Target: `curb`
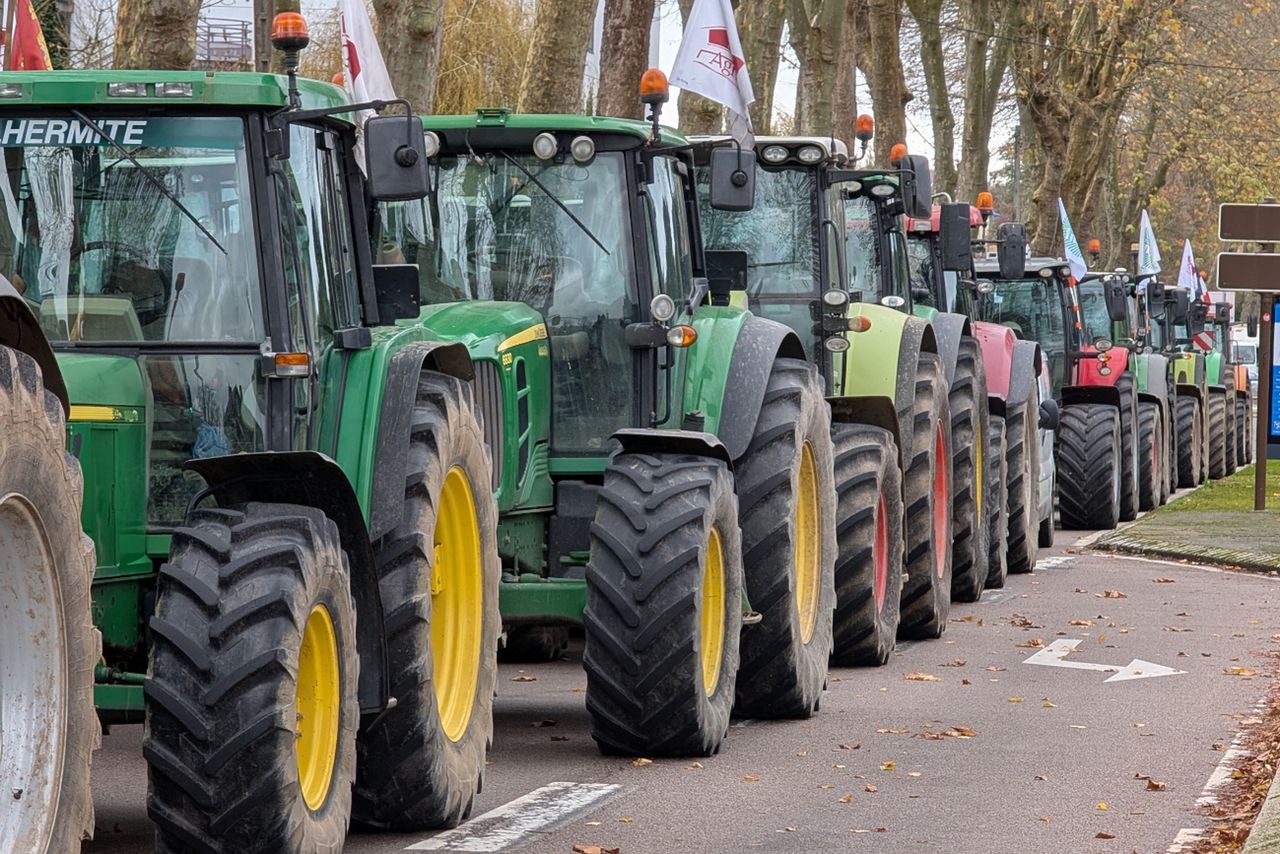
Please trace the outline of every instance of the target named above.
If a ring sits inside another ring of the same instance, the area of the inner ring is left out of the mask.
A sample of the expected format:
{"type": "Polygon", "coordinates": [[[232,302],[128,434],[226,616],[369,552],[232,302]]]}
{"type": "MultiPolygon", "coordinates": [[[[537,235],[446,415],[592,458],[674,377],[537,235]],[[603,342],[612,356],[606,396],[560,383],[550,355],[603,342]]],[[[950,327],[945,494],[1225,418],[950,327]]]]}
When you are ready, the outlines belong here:
{"type": "Polygon", "coordinates": [[[1267,797],[1242,849],[1241,854],[1277,854],[1280,850],[1280,773],[1273,778],[1267,797]]]}
{"type": "Polygon", "coordinates": [[[1167,541],[1151,541],[1123,535],[1117,532],[1100,540],[1093,545],[1094,549],[1130,554],[1189,560],[1194,562],[1235,567],[1256,572],[1270,573],[1280,571],[1280,555],[1267,555],[1206,546],[1199,546],[1167,541]]]}

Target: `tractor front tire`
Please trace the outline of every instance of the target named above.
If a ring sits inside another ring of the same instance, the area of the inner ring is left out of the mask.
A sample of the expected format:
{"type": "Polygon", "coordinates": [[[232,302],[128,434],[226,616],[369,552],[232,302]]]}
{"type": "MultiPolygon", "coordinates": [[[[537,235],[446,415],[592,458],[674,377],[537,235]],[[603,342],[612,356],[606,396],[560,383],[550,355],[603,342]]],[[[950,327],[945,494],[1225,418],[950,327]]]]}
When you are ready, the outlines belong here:
{"type": "Polygon", "coordinates": [[[1009,480],[1007,513],[1008,537],[1008,570],[1012,575],[1032,572],[1038,558],[1039,494],[1040,469],[1039,410],[1039,396],[1037,387],[1022,404],[1010,407],[1006,422],[1006,462],[1009,480]]]}
{"type": "Polygon", "coordinates": [[[838,554],[836,568],[836,603],[832,664],[844,666],[880,666],[887,662],[896,642],[903,577],[903,509],[897,445],[891,432],[869,425],[836,423],[832,428],[835,455],[836,517],[838,554]]]}
{"type": "Polygon", "coordinates": [[[991,415],[988,446],[991,461],[988,465],[989,478],[985,498],[989,549],[988,574],[985,584],[987,588],[998,589],[1005,585],[1008,573],[1008,475],[1006,445],[1006,421],[1004,416],[991,415]]]}
{"type": "Polygon", "coordinates": [[[746,589],[751,606],[763,619],[744,628],[734,712],[752,718],[804,718],[817,710],[826,681],[832,648],[835,601],[834,569],[836,557],[834,467],[829,411],[816,368],[799,360],[780,358],[774,362],[750,446],[735,465],[746,589]]]}
{"type": "Polygon", "coordinates": [[[101,640],[92,620],[90,589],[95,564],[93,544],[79,525],[83,483],[78,463],[67,451],[62,403],[46,389],[37,363],[25,354],[0,345],[0,591],[0,701],[3,729],[0,768],[4,789],[0,802],[0,852],[79,852],[81,840],[93,836],[93,803],[89,779],[91,758],[101,739],[93,698],[94,670],[101,657],[101,640]]]}
{"type": "Polygon", "coordinates": [[[1237,395],[1234,403],[1236,414],[1236,434],[1234,438],[1236,445],[1237,462],[1239,466],[1249,465],[1252,461],[1249,449],[1249,442],[1253,427],[1250,421],[1250,410],[1248,398],[1237,395]]]}
{"type": "Polygon", "coordinates": [[[950,607],[952,582],[951,539],[952,472],[950,458],[950,421],[945,376],[937,354],[925,352],[920,355],[916,371],[915,393],[904,420],[911,428],[910,443],[904,454],[906,465],[904,480],[906,575],[902,597],[899,637],[913,639],[938,638],[944,632],[950,607]]]}
{"type": "Polygon", "coordinates": [[[240,507],[196,510],[173,535],[170,558],[157,575],[155,611],[149,622],[151,644],[149,674],[144,689],[146,708],[143,753],[149,767],[148,813],[156,827],[156,850],[164,854],[235,851],[266,854],[340,850],[348,828],[356,757],[358,659],[349,572],[335,523],[318,509],[296,505],[252,503],[240,507]]]}
{"type": "Polygon", "coordinates": [[[1228,476],[1226,447],[1228,439],[1226,432],[1226,402],[1225,395],[1211,390],[1208,397],[1209,434],[1208,439],[1209,452],[1208,459],[1208,476],[1215,481],[1228,476]]]}
{"type": "Polygon", "coordinates": [[[1161,501],[1163,460],[1161,452],[1162,448],[1162,440],[1160,432],[1160,412],[1158,403],[1142,402],[1139,409],[1138,427],[1139,447],[1139,508],[1144,511],[1150,511],[1159,506],[1161,501]]]}
{"type": "Polygon", "coordinates": [[[390,691],[397,703],[376,716],[360,732],[355,814],[360,824],[404,832],[455,826],[467,817],[482,783],[486,751],[493,733],[492,706],[496,682],[500,565],[497,550],[497,510],[491,487],[490,465],[480,424],[473,409],[469,386],[454,377],[427,371],[419,379],[409,437],[403,511],[399,525],[373,545],[385,615],[384,623],[390,691]]]}
{"type": "Polygon", "coordinates": [[[1122,484],[1119,521],[1131,521],[1138,516],[1140,501],[1140,478],[1138,420],[1138,403],[1133,373],[1126,371],[1117,381],[1116,386],[1120,399],[1120,409],[1122,473],[1122,484]]]}
{"type": "Polygon", "coordinates": [[[986,505],[987,471],[992,459],[991,448],[988,443],[989,417],[987,405],[987,389],[978,340],[965,336],[960,342],[954,377],[948,393],[951,421],[953,487],[952,597],[953,601],[974,602],[980,597],[989,573],[989,529],[986,524],[986,505]]]}
{"type": "Polygon", "coordinates": [[[587,571],[587,602],[584,614],[586,697],[592,736],[605,753],[650,756],[708,756],[718,752],[729,726],[737,682],[743,613],[743,573],[737,502],[728,465],[718,460],[684,454],[623,454],[609,461],[591,530],[590,560],[587,571]]]}
{"type": "Polygon", "coordinates": [[[1200,413],[1200,403],[1192,396],[1178,396],[1176,404],[1176,432],[1178,459],[1178,488],[1193,488],[1201,482],[1202,419],[1200,413]]]}
{"type": "Polygon", "coordinates": [[[1120,499],[1122,490],[1121,457],[1123,450],[1120,431],[1120,418],[1115,406],[1107,404],[1075,404],[1063,408],[1057,437],[1056,466],[1059,477],[1059,511],[1063,529],[1110,529],[1115,527],[1119,519],[1120,499]]]}

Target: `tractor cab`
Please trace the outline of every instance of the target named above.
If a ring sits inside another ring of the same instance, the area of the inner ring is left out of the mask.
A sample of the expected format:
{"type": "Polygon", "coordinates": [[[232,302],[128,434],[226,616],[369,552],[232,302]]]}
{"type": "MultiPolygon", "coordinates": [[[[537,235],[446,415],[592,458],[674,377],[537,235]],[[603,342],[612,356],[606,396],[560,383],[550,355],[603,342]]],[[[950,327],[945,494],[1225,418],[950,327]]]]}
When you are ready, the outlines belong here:
{"type": "Polygon", "coordinates": [[[1062,259],[1046,257],[1027,258],[1023,277],[1001,278],[998,262],[993,259],[980,259],[975,264],[975,272],[979,279],[989,281],[991,288],[979,287],[976,316],[979,320],[1006,326],[1020,339],[1038,342],[1047,364],[1053,396],[1058,397],[1063,387],[1074,382],[1074,366],[1084,346],[1083,327],[1074,288],[1068,286],[1070,269],[1062,259]]]}

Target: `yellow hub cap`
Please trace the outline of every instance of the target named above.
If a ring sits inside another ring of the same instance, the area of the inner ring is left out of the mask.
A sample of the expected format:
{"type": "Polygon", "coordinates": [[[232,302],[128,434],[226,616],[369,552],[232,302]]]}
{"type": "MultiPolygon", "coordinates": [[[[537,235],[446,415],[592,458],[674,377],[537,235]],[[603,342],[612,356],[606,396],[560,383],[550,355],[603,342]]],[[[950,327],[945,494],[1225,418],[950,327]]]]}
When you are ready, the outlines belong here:
{"type": "Polygon", "coordinates": [[[976,519],[980,525],[983,514],[984,461],[984,447],[985,439],[981,436],[975,436],[975,486],[976,508],[976,519]]]}
{"type": "Polygon", "coordinates": [[[430,631],[435,692],[442,729],[451,742],[460,740],[468,728],[475,700],[482,642],[484,597],[480,534],[475,501],[470,483],[461,468],[454,466],[447,474],[440,494],[434,538],[434,562],[431,587],[432,605],[430,631]]]}
{"type": "Polygon", "coordinates": [[[713,528],[709,535],[704,565],[700,622],[700,643],[703,683],[706,696],[710,697],[715,693],[720,673],[725,627],[725,573],[723,555],[719,532],[713,528]]]}
{"type": "Polygon", "coordinates": [[[295,699],[296,737],[295,749],[301,790],[306,805],[313,812],[324,804],[330,789],[336,757],[340,722],[341,679],[336,634],[331,614],[324,605],[317,604],[312,609],[305,624],[299,657],[295,699]]]}
{"type": "Polygon", "coordinates": [[[817,620],[821,571],[820,566],[820,524],[818,486],[815,461],[811,445],[806,441],[802,447],[798,493],[796,497],[795,542],[795,599],[800,621],[802,643],[807,644],[812,638],[817,620]]]}

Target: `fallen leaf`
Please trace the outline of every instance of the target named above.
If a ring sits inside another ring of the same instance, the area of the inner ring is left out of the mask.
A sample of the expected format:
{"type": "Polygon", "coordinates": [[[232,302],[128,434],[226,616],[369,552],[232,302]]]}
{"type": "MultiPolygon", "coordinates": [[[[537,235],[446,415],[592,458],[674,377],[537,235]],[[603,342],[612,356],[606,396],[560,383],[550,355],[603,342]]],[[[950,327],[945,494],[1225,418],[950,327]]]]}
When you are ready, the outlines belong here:
{"type": "Polygon", "coordinates": [[[1150,791],[1165,791],[1168,785],[1164,782],[1157,781],[1153,779],[1147,779],[1146,789],[1150,791]]]}
{"type": "Polygon", "coordinates": [[[1164,630],[1175,633],[1183,633],[1192,631],[1190,628],[1174,626],[1167,626],[1164,630]]]}
{"type": "Polygon", "coordinates": [[[630,816],[623,816],[619,818],[620,823],[629,824],[634,822],[634,817],[630,816]]]}
{"type": "Polygon", "coordinates": [[[1245,773],[1240,769],[1234,769],[1230,775],[1232,779],[1242,779],[1246,777],[1245,773]]]}
{"type": "Polygon", "coordinates": [[[962,685],[971,685],[972,683],[969,679],[965,678],[963,679],[962,680],[962,685]]]}
{"type": "Polygon", "coordinates": [[[854,795],[852,793],[848,793],[837,799],[838,803],[847,804],[852,803],[854,799],[854,795]]]}
{"type": "Polygon", "coordinates": [[[1042,703],[1042,708],[1056,708],[1057,705],[1046,699],[1042,703]]]}
{"type": "Polygon", "coordinates": [[[860,743],[856,743],[852,744],[843,743],[838,745],[838,750],[857,750],[861,747],[860,743]]]}
{"type": "Polygon", "coordinates": [[[1140,772],[1135,772],[1134,777],[1135,779],[1144,780],[1149,780],[1150,776],[1144,773],[1140,772]]]}
{"type": "Polygon", "coordinates": [[[1106,802],[1098,802],[1096,805],[1096,809],[1100,811],[1107,811],[1109,808],[1106,802]]]}
{"type": "Polygon", "coordinates": [[[941,678],[935,675],[919,672],[908,672],[904,678],[908,681],[933,682],[941,681],[941,678]]]}
{"type": "Polygon", "coordinates": [[[699,762],[694,762],[687,766],[691,769],[702,769],[704,766],[699,762]]]}
{"type": "Polygon", "coordinates": [[[634,767],[645,767],[653,764],[653,760],[643,757],[635,758],[632,763],[634,767]]]}
{"type": "Polygon", "coordinates": [[[1081,626],[1086,627],[1094,625],[1091,620],[1072,620],[1068,623],[1073,626],[1081,626]]]}
{"type": "Polygon", "coordinates": [[[1212,749],[1216,751],[1225,751],[1226,747],[1225,743],[1217,742],[1212,744],[1212,749]]]}
{"type": "Polygon", "coordinates": [[[554,719],[543,719],[541,720],[533,721],[531,725],[532,727],[539,728],[553,727],[557,725],[558,721],[554,719]]]}
{"type": "Polygon", "coordinates": [[[620,854],[620,848],[607,848],[597,845],[590,845],[574,844],[572,848],[573,854],[620,854]]]}
{"type": "Polygon", "coordinates": [[[602,822],[597,820],[592,820],[594,821],[589,821],[585,822],[586,826],[596,827],[597,826],[601,826],[602,822]]]}
{"type": "Polygon", "coordinates": [[[922,776],[922,772],[916,771],[908,772],[907,776],[915,778],[922,776]]]}
{"type": "Polygon", "coordinates": [[[743,776],[743,780],[747,782],[759,782],[761,778],[759,776],[755,775],[748,774],[743,776]]]}
{"type": "Polygon", "coordinates": [[[1051,817],[1047,815],[1042,815],[1038,817],[1041,822],[1049,822],[1051,819],[1051,817]]]}
{"type": "Polygon", "coordinates": [[[1152,579],[1154,583],[1175,583],[1175,580],[1171,578],[1161,576],[1152,579]]]}
{"type": "Polygon", "coordinates": [[[794,754],[798,758],[802,758],[807,757],[809,751],[800,751],[794,754]]]}
{"type": "Polygon", "coordinates": [[[1009,697],[1007,702],[1014,703],[1022,703],[1025,699],[1021,697],[1009,697]]]}
{"type": "Polygon", "coordinates": [[[1032,638],[1025,642],[1017,645],[1017,646],[1025,648],[1039,648],[1045,646],[1041,638],[1032,638]]]}
{"type": "Polygon", "coordinates": [[[1083,730],[1087,728],[1085,725],[1068,725],[1072,729],[1083,730]]]}
{"type": "Polygon", "coordinates": [[[885,771],[894,771],[896,767],[895,762],[891,761],[886,761],[880,766],[880,770],[885,771]]]}
{"type": "Polygon", "coordinates": [[[537,681],[535,677],[523,674],[514,675],[511,680],[513,682],[528,683],[537,681]]]}
{"type": "Polygon", "coordinates": [[[792,826],[789,826],[784,828],[785,832],[796,832],[796,827],[792,826]]]}
{"type": "Polygon", "coordinates": [[[878,788],[873,784],[867,784],[864,789],[864,791],[870,793],[874,793],[878,791],[878,788]]]}
{"type": "Polygon", "coordinates": [[[910,731],[906,728],[883,728],[875,730],[878,734],[903,734],[910,731]]]}
{"type": "Polygon", "coordinates": [[[1034,624],[1031,620],[1024,616],[1019,614],[1014,614],[1010,620],[1010,623],[1015,626],[1026,629],[1035,628],[1041,628],[1041,625],[1034,624]]]}
{"type": "Polygon", "coordinates": [[[1114,835],[1106,832],[1100,831],[1095,835],[1095,838],[1100,839],[1113,839],[1116,837],[1114,835]]]}
{"type": "Polygon", "coordinates": [[[992,665],[994,666],[988,666],[985,670],[992,672],[1004,672],[1008,668],[992,665]]]}
{"type": "Polygon", "coordinates": [[[1089,592],[1086,588],[1077,587],[1073,589],[1075,593],[1087,593],[1089,592]]]}
{"type": "Polygon", "coordinates": [[[835,788],[833,784],[818,784],[816,788],[827,790],[835,788]]]}
{"type": "Polygon", "coordinates": [[[943,732],[944,736],[963,739],[976,737],[978,733],[974,730],[965,726],[954,726],[943,732]]]}
{"type": "Polygon", "coordinates": [[[945,663],[940,666],[947,667],[962,667],[966,665],[966,661],[964,659],[960,659],[956,658],[958,659],[954,659],[949,663],[945,663]]]}
{"type": "Polygon", "coordinates": [[[847,765],[837,763],[833,763],[832,767],[835,769],[845,769],[847,765]]]}
{"type": "Polygon", "coordinates": [[[1048,780],[1047,776],[1043,775],[1036,775],[1033,779],[1036,781],[1046,781],[1048,780]]]}
{"type": "Polygon", "coordinates": [[[1240,676],[1250,678],[1260,675],[1259,671],[1253,669],[1240,666],[1233,666],[1235,667],[1224,668],[1224,673],[1229,675],[1240,676]]]}
{"type": "Polygon", "coordinates": [[[1116,590],[1104,590],[1102,598],[1116,599],[1123,598],[1128,598],[1126,593],[1116,590]]]}

